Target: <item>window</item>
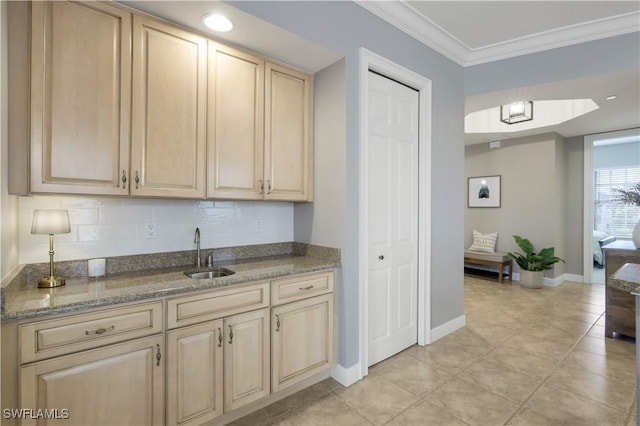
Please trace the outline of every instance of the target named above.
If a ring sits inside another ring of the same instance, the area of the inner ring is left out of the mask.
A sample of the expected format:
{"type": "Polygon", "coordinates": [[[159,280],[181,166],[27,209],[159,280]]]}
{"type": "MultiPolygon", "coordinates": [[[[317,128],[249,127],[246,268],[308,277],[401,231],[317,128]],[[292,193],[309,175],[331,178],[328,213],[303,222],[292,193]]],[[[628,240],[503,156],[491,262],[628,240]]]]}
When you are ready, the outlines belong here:
{"type": "Polygon", "coordinates": [[[627,167],[629,168],[595,169],[595,202],[594,217],[595,221],[594,228],[596,230],[605,232],[610,235],[623,238],[631,238],[633,229],[640,219],[640,207],[631,205],[625,205],[616,201],[617,193],[614,189],[628,189],[640,181],[640,167],[627,167]]]}

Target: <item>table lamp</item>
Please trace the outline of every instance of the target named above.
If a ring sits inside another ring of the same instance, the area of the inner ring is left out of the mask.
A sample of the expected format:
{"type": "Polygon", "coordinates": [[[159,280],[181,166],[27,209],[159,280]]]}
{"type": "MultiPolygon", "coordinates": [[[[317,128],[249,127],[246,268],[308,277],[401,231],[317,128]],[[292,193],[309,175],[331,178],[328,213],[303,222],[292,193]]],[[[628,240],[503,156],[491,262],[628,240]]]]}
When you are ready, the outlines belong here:
{"type": "Polygon", "coordinates": [[[54,277],[54,245],[53,240],[54,234],[70,233],[70,226],[68,212],[67,210],[36,209],[34,212],[31,231],[31,234],[49,234],[49,246],[50,270],[49,277],[41,279],[38,283],[38,287],[43,288],[48,288],[61,286],[65,285],[65,278],[54,277]]]}

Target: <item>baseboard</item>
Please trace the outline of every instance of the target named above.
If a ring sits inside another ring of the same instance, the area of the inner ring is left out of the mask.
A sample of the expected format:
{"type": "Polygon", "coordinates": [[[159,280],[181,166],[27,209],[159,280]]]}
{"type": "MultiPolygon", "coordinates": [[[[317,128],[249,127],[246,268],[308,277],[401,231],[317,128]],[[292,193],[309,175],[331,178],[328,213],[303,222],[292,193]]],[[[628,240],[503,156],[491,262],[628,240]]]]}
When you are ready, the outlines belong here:
{"type": "Polygon", "coordinates": [[[331,371],[331,377],[338,382],[344,386],[347,387],[353,384],[362,379],[360,363],[355,364],[346,368],[339,364],[336,365],[331,371]]]}
{"type": "Polygon", "coordinates": [[[432,338],[430,344],[465,326],[466,322],[466,318],[465,315],[462,315],[441,325],[431,329],[430,337],[432,338]]]}
{"type": "Polygon", "coordinates": [[[573,282],[584,283],[584,277],[583,275],[571,274],[563,274],[564,278],[565,281],[569,281],[573,282]]]}

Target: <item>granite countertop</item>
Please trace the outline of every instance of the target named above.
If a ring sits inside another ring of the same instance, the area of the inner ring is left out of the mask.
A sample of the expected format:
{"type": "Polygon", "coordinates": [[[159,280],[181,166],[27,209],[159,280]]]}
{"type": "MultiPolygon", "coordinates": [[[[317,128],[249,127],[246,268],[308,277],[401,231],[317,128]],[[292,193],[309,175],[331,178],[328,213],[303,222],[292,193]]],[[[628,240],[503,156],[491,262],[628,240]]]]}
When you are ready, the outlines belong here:
{"type": "Polygon", "coordinates": [[[619,290],[640,294],[640,264],[630,263],[626,263],[614,273],[610,282],[610,286],[619,290]]]}
{"type": "Polygon", "coordinates": [[[286,276],[335,268],[340,266],[339,259],[290,254],[272,256],[216,262],[216,266],[221,266],[235,271],[233,275],[209,279],[191,279],[184,275],[183,271],[196,269],[192,266],[176,266],[113,274],[100,278],[79,277],[66,279],[66,285],[51,289],[37,289],[37,282],[23,278],[14,280],[6,287],[2,289],[1,321],[12,321],[39,317],[122,303],[144,300],[236,285],[286,276]]]}

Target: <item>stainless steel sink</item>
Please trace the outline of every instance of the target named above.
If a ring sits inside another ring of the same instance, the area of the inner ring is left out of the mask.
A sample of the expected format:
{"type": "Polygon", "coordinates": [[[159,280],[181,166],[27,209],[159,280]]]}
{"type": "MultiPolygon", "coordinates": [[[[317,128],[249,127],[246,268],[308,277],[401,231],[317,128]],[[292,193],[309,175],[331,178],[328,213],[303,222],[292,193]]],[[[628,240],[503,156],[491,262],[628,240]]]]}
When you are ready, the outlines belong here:
{"type": "Polygon", "coordinates": [[[204,270],[200,269],[200,270],[185,271],[184,274],[192,279],[207,279],[227,276],[232,275],[236,272],[225,268],[217,267],[214,268],[208,268],[204,270]]]}

